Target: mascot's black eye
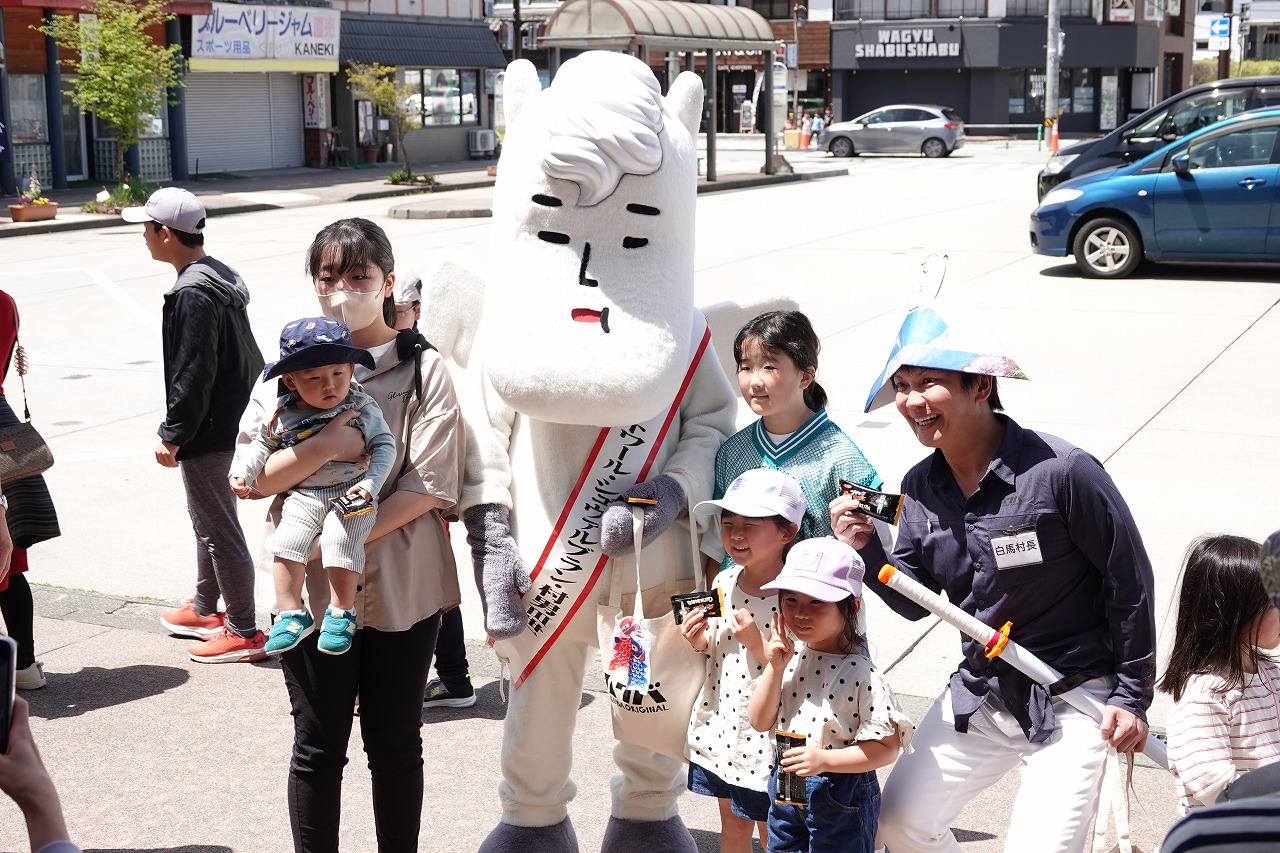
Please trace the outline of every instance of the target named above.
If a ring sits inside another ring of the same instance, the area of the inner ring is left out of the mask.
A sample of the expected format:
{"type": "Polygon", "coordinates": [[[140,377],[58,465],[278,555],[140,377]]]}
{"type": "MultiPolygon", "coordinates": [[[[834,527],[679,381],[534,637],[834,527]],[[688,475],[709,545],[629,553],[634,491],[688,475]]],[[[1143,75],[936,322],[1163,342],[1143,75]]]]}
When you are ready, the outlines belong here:
{"type": "Polygon", "coordinates": [[[649,241],[647,238],[640,238],[628,236],[624,238],[622,245],[624,249],[628,249],[641,248],[647,245],[649,241]]]}
{"type": "Polygon", "coordinates": [[[656,216],[660,214],[659,209],[651,206],[633,203],[626,206],[626,211],[640,215],[652,216],[656,216]]]}
{"type": "Polygon", "coordinates": [[[560,207],[563,202],[559,199],[554,197],[541,194],[536,194],[532,197],[532,201],[539,205],[551,207],[560,207]]]}
{"type": "Polygon", "coordinates": [[[544,241],[555,244],[566,244],[570,242],[570,238],[567,234],[551,231],[538,231],[538,238],[544,241]]]}

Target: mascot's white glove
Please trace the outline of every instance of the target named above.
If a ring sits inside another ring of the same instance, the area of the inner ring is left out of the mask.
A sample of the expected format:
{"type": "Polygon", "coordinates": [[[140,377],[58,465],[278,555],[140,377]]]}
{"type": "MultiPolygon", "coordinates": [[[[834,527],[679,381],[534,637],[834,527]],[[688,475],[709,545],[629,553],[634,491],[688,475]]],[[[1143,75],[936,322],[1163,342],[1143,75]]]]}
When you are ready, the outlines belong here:
{"type": "Polygon", "coordinates": [[[606,509],[601,520],[601,547],[607,556],[616,557],[632,553],[634,549],[633,520],[631,506],[625,503],[625,499],[630,497],[657,500],[657,505],[644,505],[642,544],[646,546],[668,529],[673,522],[689,512],[684,490],[672,476],[664,474],[642,483],[636,484],[623,493],[622,500],[611,503],[606,509]]]}
{"type": "Polygon", "coordinates": [[[525,611],[519,596],[530,589],[531,580],[511,533],[509,508],[498,504],[480,504],[463,512],[463,522],[467,532],[467,541],[471,549],[476,582],[484,607],[486,632],[494,639],[508,639],[519,635],[526,626],[525,611]]]}

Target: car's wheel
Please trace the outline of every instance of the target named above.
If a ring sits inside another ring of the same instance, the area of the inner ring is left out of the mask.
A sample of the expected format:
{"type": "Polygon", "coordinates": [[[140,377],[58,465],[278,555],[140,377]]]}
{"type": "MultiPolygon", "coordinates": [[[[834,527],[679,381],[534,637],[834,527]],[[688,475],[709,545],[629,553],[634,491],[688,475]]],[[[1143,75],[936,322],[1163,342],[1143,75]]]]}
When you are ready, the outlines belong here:
{"type": "Polygon", "coordinates": [[[846,137],[836,137],[831,142],[829,146],[830,152],[837,157],[850,157],[854,156],[854,147],[852,141],[846,137]]]}
{"type": "Polygon", "coordinates": [[[941,139],[935,138],[930,138],[925,140],[921,147],[921,151],[924,156],[928,158],[938,158],[946,156],[948,152],[946,145],[941,139]]]}
{"type": "Polygon", "coordinates": [[[1091,278],[1122,278],[1131,275],[1141,263],[1143,256],[1141,239],[1136,229],[1126,221],[1107,217],[1100,217],[1087,222],[1077,233],[1073,245],[1073,252],[1076,264],[1084,275],[1091,278]]]}

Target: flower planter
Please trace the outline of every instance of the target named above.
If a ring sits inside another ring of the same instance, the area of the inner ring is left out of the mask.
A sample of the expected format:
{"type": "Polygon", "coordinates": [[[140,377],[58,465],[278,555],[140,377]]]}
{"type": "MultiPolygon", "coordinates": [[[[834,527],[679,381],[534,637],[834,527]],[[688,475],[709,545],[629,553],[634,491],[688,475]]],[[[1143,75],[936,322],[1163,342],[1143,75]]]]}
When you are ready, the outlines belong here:
{"type": "Polygon", "coordinates": [[[9,216],[13,222],[30,222],[55,219],[58,209],[58,203],[50,203],[42,205],[8,205],[9,216]]]}
{"type": "Polygon", "coordinates": [[[367,164],[372,164],[378,162],[378,148],[374,147],[366,147],[361,149],[363,162],[367,164]]]}

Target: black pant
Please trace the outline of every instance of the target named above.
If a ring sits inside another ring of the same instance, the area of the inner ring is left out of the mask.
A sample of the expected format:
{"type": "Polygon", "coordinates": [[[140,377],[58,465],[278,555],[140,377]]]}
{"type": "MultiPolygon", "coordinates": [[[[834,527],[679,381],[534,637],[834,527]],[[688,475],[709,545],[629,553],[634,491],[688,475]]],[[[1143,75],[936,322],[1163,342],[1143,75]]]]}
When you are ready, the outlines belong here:
{"type": "Polygon", "coordinates": [[[442,614],[435,650],[435,668],[437,676],[449,693],[455,696],[468,696],[474,691],[469,678],[469,665],[466,655],[463,620],[460,607],[455,607],[442,614]]]}
{"type": "Polygon", "coordinates": [[[413,853],[417,852],[423,797],[423,769],[421,728],[422,698],[440,620],[438,613],[403,632],[382,632],[366,627],[358,630],[349,651],[336,657],[317,650],[317,632],[281,657],[295,724],[295,739],[290,769],[288,797],[296,853],[334,853],[338,850],[342,777],[353,720],[353,708],[359,695],[361,731],[372,779],[373,807],[379,853],[413,853]]]}

